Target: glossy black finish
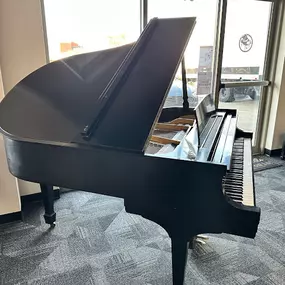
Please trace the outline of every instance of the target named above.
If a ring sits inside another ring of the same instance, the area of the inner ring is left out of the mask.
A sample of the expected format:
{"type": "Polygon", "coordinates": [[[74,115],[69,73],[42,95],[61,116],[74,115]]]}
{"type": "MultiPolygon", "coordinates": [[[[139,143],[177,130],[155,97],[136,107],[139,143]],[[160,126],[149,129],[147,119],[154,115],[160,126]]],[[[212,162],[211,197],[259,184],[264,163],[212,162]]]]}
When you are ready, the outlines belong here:
{"type": "Polygon", "coordinates": [[[186,116],[190,115],[194,117],[195,117],[195,112],[194,110],[190,108],[187,110],[184,109],[184,107],[166,107],[168,108],[163,108],[162,112],[159,118],[159,122],[168,122],[173,120],[182,116],[186,116]]]}
{"type": "Polygon", "coordinates": [[[144,54],[145,48],[149,45],[152,36],[154,36],[159,24],[159,20],[157,18],[153,18],[143,31],[141,35],[139,40],[133,46],[128,53],[115,73],[111,80],[106,87],[99,97],[96,103],[96,107],[93,112],[93,118],[84,128],[81,133],[82,137],[86,140],[90,140],[92,137],[96,136],[96,141],[98,138],[98,134],[93,134],[101,125],[104,118],[113,104],[115,99],[119,96],[121,101],[120,93],[125,87],[128,83],[132,87],[133,83],[131,78],[134,71],[135,73],[136,66],[141,59],[144,54]]]}
{"type": "MultiPolygon", "coordinates": [[[[126,211],[140,215],[157,223],[167,231],[172,241],[173,275],[173,284],[182,285],[184,278],[188,243],[195,235],[203,233],[220,233],[224,232],[253,238],[256,233],[260,215],[259,209],[255,207],[248,207],[235,203],[223,194],[222,181],[226,173],[226,166],[207,162],[170,159],[146,155],[144,151],[155,123],[159,121],[174,119],[184,114],[193,114],[192,110],[181,108],[162,109],[169,88],[176,73],[195,22],[194,18],[160,19],[151,22],[146,41],[143,35],[136,45],[129,45],[109,50],[76,56],[46,65],[23,80],[4,98],[0,105],[0,126],[3,133],[9,169],[14,176],[24,180],[40,183],[44,198],[46,222],[52,224],[55,220],[53,205],[53,191],[51,185],[124,198],[126,211]]],[[[238,129],[236,135],[247,135],[238,129]]]]}
{"type": "Polygon", "coordinates": [[[129,51],[132,45],[128,45],[118,48],[74,56],[66,59],[50,63],[42,67],[25,78],[19,83],[5,96],[0,105],[0,127],[4,133],[18,139],[23,139],[42,142],[71,142],[74,138],[92,118],[96,103],[99,97],[129,51]]]}
{"type": "Polygon", "coordinates": [[[189,241],[178,238],[172,238],[171,243],[172,247],[173,263],[172,261],[173,281],[173,285],[179,285],[183,284],[185,275],[185,269],[187,262],[188,253],[189,241]]]}
{"type": "Polygon", "coordinates": [[[40,184],[41,192],[43,197],[43,201],[45,210],[44,218],[46,223],[52,225],[55,223],[56,219],[56,214],[54,211],[54,204],[53,206],[54,198],[54,193],[53,188],[54,187],[43,184],[40,184]]]}
{"type": "Polygon", "coordinates": [[[17,138],[49,143],[50,142],[75,143],[112,148],[128,149],[142,153],[152,129],[153,124],[158,118],[182,57],[195,23],[195,18],[172,18],[170,19],[158,19],[150,23],[148,29],[152,30],[147,39],[142,35],[135,46],[140,46],[139,55],[133,45],[129,45],[113,49],[73,57],[46,65],[21,81],[2,101],[0,107],[0,126],[6,135],[17,138]],[[105,111],[100,115],[99,120],[91,138],[87,141],[83,139],[81,133],[87,125],[92,124],[98,111],[102,110],[103,105],[105,111]],[[104,97],[109,101],[105,109],[104,97]],[[134,127],[140,131],[134,132],[134,127]]]}
{"type": "Polygon", "coordinates": [[[222,165],[144,156],[140,156],[131,152],[121,152],[113,150],[41,144],[12,140],[6,137],[5,142],[10,171],[15,176],[22,179],[43,184],[53,184],[61,187],[81,190],[124,198],[127,211],[141,215],[156,222],[166,229],[171,236],[182,228],[184,237],[188,239],[197,234],[207,232],[241,234],[250,237],[254,237],[257,229],[253,222],[255,218],[255,210],[247,207],[228,203],[223,194],[221,181],[226,172],[226,167],[222,165]],[[243,226],[246,224],[250,225],[244,233],[243,226]],[[189,206],[189,201],[195,201],[194,205],[189,206]],[[207,180],[203,178],[207,172],[207,180]],[[241,221],[231,223],[236,219],[241,221]]]}

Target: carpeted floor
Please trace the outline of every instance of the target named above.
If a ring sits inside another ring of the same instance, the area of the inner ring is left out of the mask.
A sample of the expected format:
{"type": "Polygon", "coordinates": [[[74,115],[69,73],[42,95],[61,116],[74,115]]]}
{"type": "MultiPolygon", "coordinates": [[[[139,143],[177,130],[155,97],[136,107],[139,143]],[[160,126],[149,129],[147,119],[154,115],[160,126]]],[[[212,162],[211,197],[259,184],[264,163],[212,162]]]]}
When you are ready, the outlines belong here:
{"type": "Polygon", "coordinates": [[[255,155],[253,158],[253,167],[255,172],[262,171],[268,169],[284,166],[285,162],[279,158],[276,157],[274,158],[264,155],[255,155]]]}
{"type": "MultiPolygon", "coordinates": [[[[60,199],[56,201],[55,206],[57,213],[57,226],[51,231],[42,219],[43,209],[40,203],[34,203],[25,207],[25,222],[19,222],[0,226],[0,284],[18,284],[25,285],[29,284],[84,285],[140,285],[144,284],[159,285],[165,285],[172,284],[171,271],[171,264],[170,241],[165,231],[157,225],[138,216],[127,214],[124,210],[123,201],[119,199],[76,191],[70,191],[62,194],[60,199]]],[[[206,245],[197,247],[195,251],[189,251],[186,280],[185,284],[204,285],[208,284],[225,285],[231,284],[238,285],[250,284],[254,285],[285,284],[285,167],[280,167],[256,173],[255,177],[257,201],[262,210],[261,221],[256,239],[252,240],[224,234],[220,235],[211,235],[206,245]]]]}

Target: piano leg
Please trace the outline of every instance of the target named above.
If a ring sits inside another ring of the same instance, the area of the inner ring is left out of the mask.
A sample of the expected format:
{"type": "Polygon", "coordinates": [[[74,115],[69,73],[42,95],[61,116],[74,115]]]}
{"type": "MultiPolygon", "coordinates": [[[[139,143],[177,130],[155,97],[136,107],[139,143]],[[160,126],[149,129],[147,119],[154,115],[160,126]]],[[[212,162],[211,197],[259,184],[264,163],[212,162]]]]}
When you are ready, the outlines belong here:
{"type": "Polygon", "coordinates": [[[53,186],[43,185],[45,184],[40,184],[42,196],[43,196],[43,200],[45,211],[44,218],[46,223],[54,227],[56,219],[56,214],[54,211],[54,195],[53,186]]]}
{"type": "Polygon", "coordinates": [[[172,246],[172,269],[173,281],[173,285],[183,285],[184,283],[185,270],[187,262],[188,250],[188,241],[175,238],[171,238],[172,246]]]}

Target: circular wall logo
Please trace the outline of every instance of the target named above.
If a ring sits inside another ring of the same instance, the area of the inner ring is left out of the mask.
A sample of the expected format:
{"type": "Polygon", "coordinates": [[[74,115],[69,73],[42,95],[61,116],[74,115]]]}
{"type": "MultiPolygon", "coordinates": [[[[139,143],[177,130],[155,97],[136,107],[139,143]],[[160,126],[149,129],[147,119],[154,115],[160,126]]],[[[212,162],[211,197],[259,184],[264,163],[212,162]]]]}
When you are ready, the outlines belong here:
{"type": "Polygon", "coordinates": [[[246,34],[245,34],[240,38],[239,43],[239,47],[242,52],[246,52],[250,51],[253,45],[253,40],[251,36],[252,35],[246,34]]]}

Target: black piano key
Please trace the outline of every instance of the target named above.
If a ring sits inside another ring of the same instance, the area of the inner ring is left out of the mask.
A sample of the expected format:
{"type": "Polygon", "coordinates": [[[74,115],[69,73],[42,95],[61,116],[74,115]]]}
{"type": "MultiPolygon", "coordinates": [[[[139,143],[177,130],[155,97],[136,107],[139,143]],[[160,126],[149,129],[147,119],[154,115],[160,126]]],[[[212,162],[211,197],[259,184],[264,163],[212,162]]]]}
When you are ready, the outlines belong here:
{"type": "Polygon", "coordinates": [[[235,176],[230,176],[228,177],[227,177],[226,181],[230,182],[231,181],[241,182],[242,184],[243,180],[242,176],[239,177],[235,176]]]}
{"type": "Polygon", "coordinates": [[[243,169],[243,164],[239,163],[232,163],[232,165],[231,172],[235,170],[235,169],[239,169],[241,166],[243,169]]]}
{"type": "Polygon", "coordinates": [[[230,189],[225,189],[225,193],[229,194],[230,195],[235,195],[241,197],[243,197],[243,193],[238,191],[228,190],[230,189]]]}
{"type": "Polygon", "coordinates": [[[225,194],[231,197],[240,198],[238,199],[243,199],[243,195],[239,193],[229,192],[228,191],[224,193],[227,193],[225,194]]]}
{"type": "Polygon", "coordinates": [[[232,164],[232,168],[235,169],[243,169],[243,165],[241,164],[232,164]]]}
{"type": "Polygon", "coordinates": [[[230,181],[228,181],[224,184],[226,185],[230,185],[230,187],[235,188],[233,187],[238,188],[244,189],[243,188],[243,184],[241,183],[233,183],[230,181]]]}
{"type": "Polygon", "coordinates": [[[234,200],[236,200],[242,202],[242,198],[230,195],[227,194],[227,196],[234,200]]]}
{"type": "Polygon", "coordinates": [[[234,179],[238,180],[241,180],[241,182],[243,178],[243,174],[241,173],[232,173],[228,175],[227,174],[226,179],[230,179],[229,180],[231,179],[236,180],[234,179]]]}
{"type": "Polygon", "coordinates": [[[226,188],[225,187],[225,191],[231,193],[235,193],[241,195],[243,194],[243,191],[240,189],[226,188]]]}
{"type": "Polygon", "coordinates": [[[231,168],[225,177],[223,181],[223,185],[224,191],[227,196],[234,201],[238,203],[242,203],[243,199],[243,179],[244,175],[243,170],[243,160],[244,144],[244,140],[243,138],[239,138],[235,140],[233,147],[233,153],[231,163],[231,168]]]}
{"type": "Polygon", "coordinates": [[[239,174],[228,174],[227,177],[227,179],[233,179],[242,180],[243,179],[243,175],[239,174]]]}
{"type": "Polygon", "coordinates": [[[226,191],[226,194],[229,195],[235,196],[238,197],[243,198],[243,194],[238,192],[230,191],[226,191]]]}
{"type": "Polygon", "coordinates": [[[243,193],[240,191],[235,191],[225,190],[225,193],[235,195],[242,197],[243,197],[243,193]]]}
{"type": "Polygon", "coordinates": [[[243,184],[244,183],[240,180],[227,179],[223,182],[227,185],[231,185],[233,187],[241,187],[243,184]]]}
{"type": "Polygon", "coordinates": [[[242,173],[231,173],[231,175],[227,176],[226,177],[227,180],[232,180],[241,181],[243,180],[243,176],[242,173]]]}
{"type": "Polygon", "coordinates": [[[234,185],[229,182],[227,182],[223,185],[229,189],[242,190],[243,190],[243,187],[239,185],[234,185]]]}
{"type": "Polygon", "coordinates": [[[232,188],[234,187],[230,188],[232,187],[229,187],[225,188],[225,191],[230,191],[238,193],[243,193],[243,189],[241,188],[232,188]]]}

